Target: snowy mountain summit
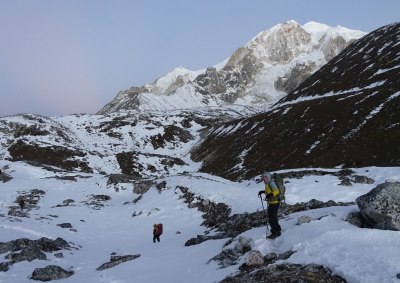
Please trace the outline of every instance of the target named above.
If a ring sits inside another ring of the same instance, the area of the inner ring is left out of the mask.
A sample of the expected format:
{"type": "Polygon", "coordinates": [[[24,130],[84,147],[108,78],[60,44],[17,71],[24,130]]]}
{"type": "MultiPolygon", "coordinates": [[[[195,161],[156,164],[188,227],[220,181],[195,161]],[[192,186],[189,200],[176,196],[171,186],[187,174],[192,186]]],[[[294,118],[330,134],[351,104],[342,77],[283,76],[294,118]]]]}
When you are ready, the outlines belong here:
{"type": "Polygon", "coordinates": [[[332,27],[314,22],[310,22],[302,26],[292,20],[273,27],[260,33],[249,42],[235,51],[228,59],[204,70],[196,71],[190,71],[180,67],[151,83],[119,92],[117,96],[100,110],[99,114],[128,110],[165,110],[188,109],[196,107],[242,105],[264,108],[272,104],[290,92],[308,77],[338,54],[353,41],[363,36],[364,32],[351,30],[341,27],[332,27]]]}

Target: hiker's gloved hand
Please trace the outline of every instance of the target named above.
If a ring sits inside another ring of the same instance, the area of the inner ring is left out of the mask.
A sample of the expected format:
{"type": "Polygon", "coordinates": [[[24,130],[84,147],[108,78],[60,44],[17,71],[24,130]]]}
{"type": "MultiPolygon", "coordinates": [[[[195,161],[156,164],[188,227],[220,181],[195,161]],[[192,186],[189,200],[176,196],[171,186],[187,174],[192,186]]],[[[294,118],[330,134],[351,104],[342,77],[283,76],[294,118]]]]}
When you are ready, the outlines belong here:
{"type": "Polygon", "coordinates": [[[271,193],[270,193],[266,195],[266,198],[267,200],[273,198],[273,194],[271,193]]]}
{"type": "Polygon", "coordinates": [[[258,196],[261,197],[261,195],[265,193],[262,189],[261,191],[258,192],[258,196]]]}

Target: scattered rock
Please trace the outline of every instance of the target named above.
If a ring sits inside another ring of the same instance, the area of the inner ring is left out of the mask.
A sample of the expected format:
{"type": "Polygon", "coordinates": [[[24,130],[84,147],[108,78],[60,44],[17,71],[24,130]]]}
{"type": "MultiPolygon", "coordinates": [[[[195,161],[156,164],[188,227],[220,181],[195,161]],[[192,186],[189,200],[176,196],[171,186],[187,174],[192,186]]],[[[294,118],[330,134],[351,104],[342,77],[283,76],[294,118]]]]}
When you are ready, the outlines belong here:
{"type": "Polygon", "coordinates": [[[44,268],[35,268],[30,279],[42,281],[47,281],[63,279],[67,278],[73,275],[75,273],[72,271],[67,271],[60,267],[55,265],[50,265],[44,268]]]}
{"type": "MultiPolygon", "coordinates": [[[[48,258],[44,252],[51,252],[58,251],[62,249],[69,249],[70,245],[66,241],[61,238],[57,238],[56,240],[53,240],[43,237],[37,240],[32,240],[25,238],[23,238],[7,242],[0,242],[0,254],[10,252],[4,257],[12,261],[9,264],[25,261],[32,261],[36,259],[41,260],[45,260],[48,258]]],[[[6,264],[8,263],[3,263],[3,269],[6,269],[6,264]]]]}
{"type": "Polygon", "coordinates": [[[238,239],[234,239],[233,242],[229,242],[229,244],[236,242],[233,246],[232,248],[226,247],[224,247],[221,253],[211,259],[212,260],[218,261],[220,265],[224,268],[233,265],[237,264],[237,260],[243,255],[251,250],[252,241],[240,235],[238,239]]]}
{"type": "Polygon", "coordinates": [[[0,263],[0,271],[5,272],[9,270],[9,266],[13,263],[7,262],[4,262],[0,263]]]}
{"type": "Polygon", "coordinates": [[[46,254],[41,251],[40,246],[36,245],[31,245],[27,247],[26,247],[21,250],[21,252],[17,253],[11,252],[7,258],[11,259],[12,262],[15,263],[23,261],[28,261],[30,262],[37,259],[40,260],[45,260],[47,259],[46,254]]]}
{"type": "Polygon", "coordinates": [[[11,176],[3,172],[1,173],[0,174],[0,181],[2,181],[4,183],[9,181],[13,179],[11,176]]]}
{"type": "Polygon", "coordinates": [[[104,202],[105,202],[111,199],[111,197],[107,195],[89,195],[89,199],[86,201],[82,203],[84,203],[89,206],[93,209],[96,210],[100,210],[103,206],[104,208],[104,202]]]}
{"type": "Polygon", "coordinates": [[[133,193],[137,194],[142,195],[148,191],[154,184],[154,182],[152,181],[144,181],[140,182],[134,183],[133,193]]]}
{"type": "Polygon", "coordinates": [[[62,228],[72,228],[73,226],[69,223],[60,223],[62,224],[58,224],[56,225],[62,228]]]}
{"type": "Polygon", "coordinates": [[[307,223],[309,223],[315,219],[311,217],[306,215],[302,215],[304,216],[300,216],[298,219],[298,224],[301,225],[307,223]]]}
{"type": "Polygon", "coordinates": [[[345,176],[346,177],[341,177],[339,178],[341,181],[342,182],[338,185],[343,186],[352,186],[352,185],[351,181],[349,177],[345,176]]]}
{"type": "Polygon", "coordinates": [[[256,250],[252,250],[246,255],[245,260],[245,264],[248,266],[258,266],[264,264],[264,259],[260,251],[256,250]]]}
{"type": "Polygon", "coordinates": [[[134,255],[118,256],[114,255],[110,257],[110,261],[103,264],[96,269],[97,270],[101,271],[106,269],[111,268],[124,262],[130,261],[135,259],[141,256],[140,254],[136,254],[138,255],[134,255]]]}
{"type": "MultiPolygon", "coordinates": [[[[205,236],[199,235],[187,241],[184,245],[190,245],[199,244],[205,241],[212,239],[233,238],[250,229],[258,227],[265,226],[265,214],[261,211],[251,213],[235,214],[227,217],[227,210],[225,216],[221,218],[220,222],[216,223],[214,218],[214,226],[209,227],[218,232],[218,233],[212,236],[205,236]]],[[[292,213],[333,206],[343,206],[354,205],[354,202],[345,203],[332,201],[324,202],[313,199],[305,203],[299,203],[292,205],[282,203],[278,215],[281,218],[292,213]]],[[[184,193],[184,195],[189,201],[193,201],[198,209],[201,211],[207,211],[201,205],[202,201],[189,192],[184,193]]],[[[205,213],[202,218],[211,217],[214,215],[205,213]]],[[[207,221],[202,224],[208,223],[207,221]]]]}
{"type": "Polygon", "coordinates": [[[353,181],[354,183],[367,184],[374,184],[375,182],[375,180],[366,176],[354,175],[353,177],[353,181]]]}
{"type": "Polygon", "coordinates": [[[281,264],[279,265],[269,265],[255,270],[253,269],[241,271],[240,273],[232,277],[227,277],[219,283],[248,283],[271,282],[271,283],[278,282],[286,283],[297,282],[318,282],[341,283],[347,282],[341,277],[332,275],[332,273],[329,269],[313,264],[306,265],[292,264],[281,264]]]}

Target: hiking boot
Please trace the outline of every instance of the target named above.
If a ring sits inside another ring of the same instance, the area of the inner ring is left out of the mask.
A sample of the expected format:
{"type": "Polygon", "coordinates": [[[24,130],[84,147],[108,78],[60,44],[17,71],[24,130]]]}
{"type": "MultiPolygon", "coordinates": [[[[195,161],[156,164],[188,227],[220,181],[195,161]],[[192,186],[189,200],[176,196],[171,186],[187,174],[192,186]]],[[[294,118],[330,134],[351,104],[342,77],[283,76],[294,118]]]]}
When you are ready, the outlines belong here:
{"type": "Polygon", "coordinates": [[[274,233],[270,233],[272,234],[266,237],[268,239],[274,239],[280,236],[281,234],[281,232],[272,232],[274,233]]]}

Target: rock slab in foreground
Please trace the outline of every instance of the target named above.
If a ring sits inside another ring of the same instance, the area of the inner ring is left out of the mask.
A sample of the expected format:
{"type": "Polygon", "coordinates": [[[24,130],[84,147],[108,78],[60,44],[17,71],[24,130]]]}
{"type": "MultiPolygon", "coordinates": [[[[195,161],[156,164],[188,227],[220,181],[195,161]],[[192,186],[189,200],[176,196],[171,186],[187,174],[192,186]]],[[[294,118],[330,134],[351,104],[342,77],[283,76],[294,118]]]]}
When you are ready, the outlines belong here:
{"type": "Polygon", "coordinates": [[[369,227],[385,230],[391,230],[400,231],[400,182],[395,182],[391,183],[387,182],[379,185],[366,194],[361,196],[356,199],[356,202],[360,210],[361,215],[369,227]]]}
{"type": "Polygon", "coordinates": [[[72,271],[67,271],[60,267],[55,265],[50,265],[44,268],[35,268],[32,274],[32,275],[31,279],[35,280],[44,281],[49,281],[62,279],[67,278],[73,275],[75,273],[72,271]]]}

